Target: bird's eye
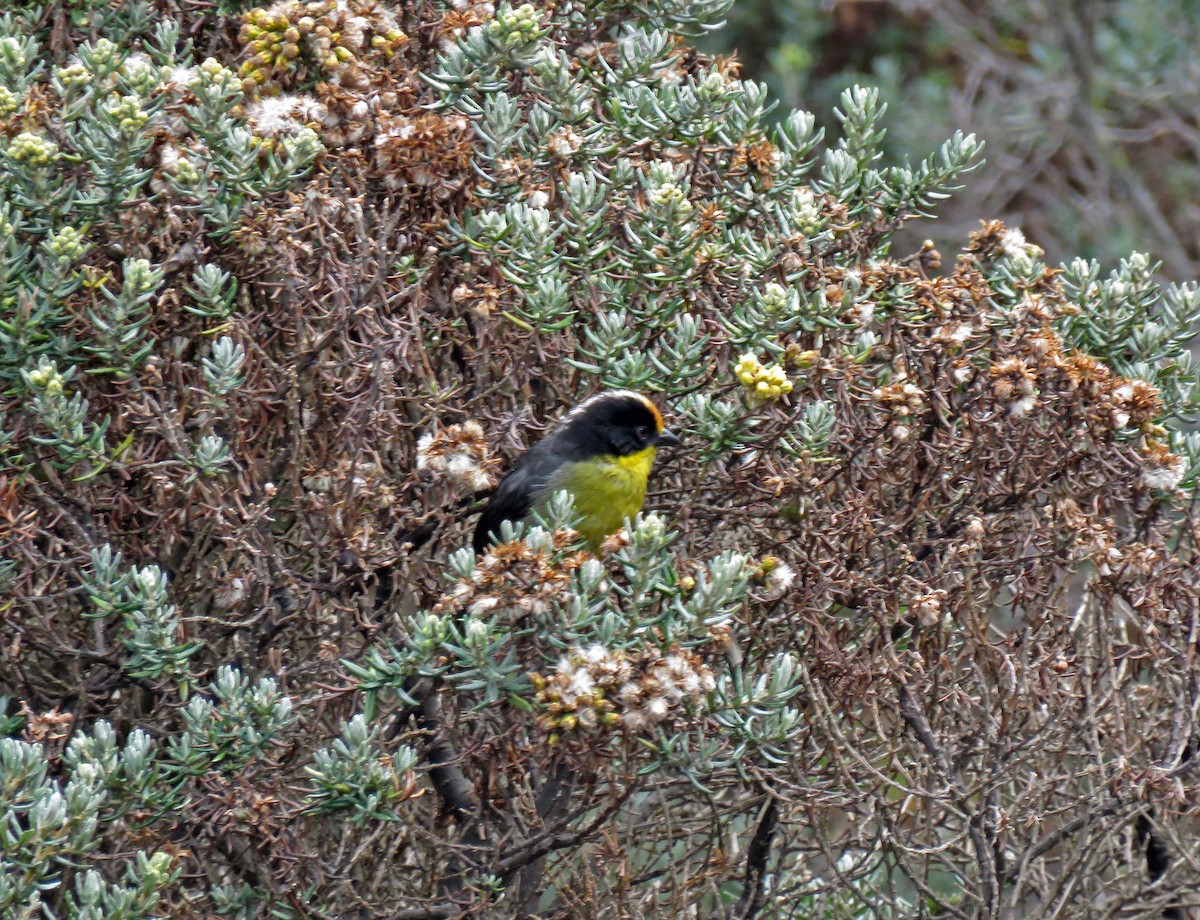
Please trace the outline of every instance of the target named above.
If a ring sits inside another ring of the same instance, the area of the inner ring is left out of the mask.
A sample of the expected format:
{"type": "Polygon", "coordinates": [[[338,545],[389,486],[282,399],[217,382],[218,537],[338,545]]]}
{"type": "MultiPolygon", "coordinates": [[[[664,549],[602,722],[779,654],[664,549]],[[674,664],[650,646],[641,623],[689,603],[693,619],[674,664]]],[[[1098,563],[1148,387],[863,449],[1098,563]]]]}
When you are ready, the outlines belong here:
{"type": "Polygon", "coordinates": [[[635,434],[639,441],[646,441],[649,437],[649,429],[645,426],[640,426],[636,428],[635,434]]]}

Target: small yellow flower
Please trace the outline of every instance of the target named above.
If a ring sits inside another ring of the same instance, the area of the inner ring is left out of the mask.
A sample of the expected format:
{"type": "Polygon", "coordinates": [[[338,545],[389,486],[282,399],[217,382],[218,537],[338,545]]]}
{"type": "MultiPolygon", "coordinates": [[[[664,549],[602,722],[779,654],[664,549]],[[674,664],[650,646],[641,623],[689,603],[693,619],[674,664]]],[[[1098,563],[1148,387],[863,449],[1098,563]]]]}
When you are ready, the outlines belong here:
{"type": "Polygon", "coordinates": [[[785,371],[779,364],[763,365],[753,353],[742,354],[734,370],[735,375],[739,382],[749,393],[753,399],[763,402],[776,400],[792,391],[793,386],[785,371]]]}
{"type": "Polygon", "coordinates": [[[7,150],[8,156],[15,161],[35,165],[45,165],[57,158],[60,149],[51,141],[34,133],[25,132],[20,134],[12,141],[7,150]]]}

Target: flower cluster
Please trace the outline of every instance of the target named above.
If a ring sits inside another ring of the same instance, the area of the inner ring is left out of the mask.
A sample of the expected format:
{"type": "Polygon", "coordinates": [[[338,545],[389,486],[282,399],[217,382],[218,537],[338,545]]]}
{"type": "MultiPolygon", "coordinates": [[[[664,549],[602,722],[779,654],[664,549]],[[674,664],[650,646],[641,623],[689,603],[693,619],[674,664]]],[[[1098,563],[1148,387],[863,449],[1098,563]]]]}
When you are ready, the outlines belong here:
{"type": "MultiPolygon", "coordinates": [[[[1023,418],[1039,406],[1039,399],[1049,400],[1056,391],[1078,394],[1085,401],[1088,423],[1099,429],[1134,430],[1150,435],[1157,431],[1155,422],[1163,410],[1160,391],[1146,380],[1120,377],[1103,363],[1087,355],[1065,351],[1060,334],[1045,327],[1022,343],[1019,354],[1011,354],[998,360],[988,369],[992,393],[998,402],[1007,406],[1007,417],[1015,419],[1023,418]]],[[[1046,310],[1043,305],[1031,302],[1028,308],[1036,314],[1046,310]]]]}
{"type": "Polygon", "coordinates": [[[1042,510],[1059,528],[1069,546],[1075,559],[1092,561],[1101,577],[1111,575],[1114,567],[1122,561],[1123,554],[1116,544],[1118,540],[1114,522],[1111,518],[1097,516],[1086,510],[1073,498],[1061,498],[1042,510]]]}
{"type": "Polygon", "coordinates": [[[51,395],[63,395],[66,378],[58,369],[56,364],[43,357],[35,369],[23,373],[25,379],[32,388],[39,391],[43,391],[51,395]]]}
{"type": "Polygon", "coordinates": [[[583,729],[615,726],[621,718],[613,701],[608,698],[612,691],[629,678],[632,668],[623,652],[610,650],[596,643],[585,650],[573,648],[560,660],[554,673],[548,679],[537,673],[530,675],[536,694],[536,701],[543,710],[538,719],[538,725],[549,733],[551,743],[557,743],[562,733],[583,729]]]}
{"type": "Polygon", "coordinates": [[[763,587],[763,593],[766,600],[773,600],[783,596],[792,585],[796,577],[794,569],[787,563],[775,556],[768,555],[762,559],[753,573],[752,579],[763,587]]]}
{"type": "Polygon", "coordinates": [[[458,489],[473,493],[493,487],[497,483],[492,471],[496,463],[491,457],[487,441],[483,429],[477,422],[469,421],[421,436],[417,446],[417,468],[443,474],[458,489]]]}
{"type": "Polygon", "coordinates": [[[799,230],[804,233],[810,235],[820,230],[822,215],[821,209],[811,188],[804,186],[795,190],[792,194],[790,205],[793,218],[799,230]]]}
{"type": "Polygon", "coordinates": [[[20,97],[7,87],[0,85],[0,118],[6,118],[15,112],[20,107],[21,101],[20,97]]]}
{"type": "Polygon", "coordinates": [[[948,592],[940,589],[911,597],[908,607],[909,613],[916,618],[920,625],[926,627],[936,626],[942,620],[942,607],[948,596],[948,592]]]}
{"type": "Polygon", "coordinates": [[[67,225],[48,235],[46,242],[46,248],[57,260],[65,264],[71,263],[78,259],[88,250],[89,246],[85,238],[85,231],[80,228],[67,225]]]}
{"type": "Polygon", "coordinates": [[[161,279],[161,273],[155,270],[147,259],[138,258],[127,261],[125,267],[125,286],[137,295],[144,294],[154,290],[161,279]]]}
{"type": "Polygon", "coordinates": [[[876,389],[872,394],[875,399],[888,409],[892,423],[892,434],[897,441],[907,441],[911,436],[911,424],[926,408],[926,396],[919,387],[904,381],[896,381],[876,389]]]}
{"type": "MultiPolygon", "coordinates": [[[[252,91],[256,84],[265,84],[274,68],[285,70],[292,68],[292,62],[300,56],[300,40],[314,29],[315,23],[310,15],[297,16],[294,23],[288,13],[302,11],[302,6],[296,2],[249,10],[239,37],[246,43],[248,51],[254,53],[251,58],[242,64],[241,74],[251,85],[248,89],[252,91]]],[[[336,55],[333,62],[336,67],[337,61],[336,55]]]]}
{"type": "Polygon", "coordinates": [[[583,140],[570,126],[566,126],[559,131],[553,134],[547,142],[547,149],[553,156],[565,159],[577,152],[583,144],[583,140]]]}
{"type": "Polygon", "coordinates": [[[81,89],[91,84],[93,76],[90,70],[81,63],[77,62],[60,68],[55,72],[55,77],[59,85],[65,89],[81,89]]]}
{"type": "Polygon", "coordinates": [[[765,287],[761,295],[762,306],[765,310],[773,314],[782,312],[789,307],[789,297],[788,290],[783,286],[775,282],[770,282],[765,287]]]}
{"type": "Polygon", "coordinates": [[[14,36],[0,37],[0,61],[9,67],[16,69],[24,67],[28,60],[21,42],[14,36]]]}
{"type": "Polygon", "coordinates": [[[441,18],[435,25],[434,33],[439,47],[445,52],[453,50],[458,40],[464,37],[468,29],[482,25],[493,17],[495,10],[495,5],[488,0],[453,0],[441,18]]]}
{"type": "Polygon", "coordinates": [[[456,304],[460,304],[479,317],[486,318],[498,310],[505,299],[506,289],[490,283],[476,285],[460,284],[452,290],[452,298],[456,304]]]}
{"type": "Polygon", "coordinates": [[[569,529],[551,531],[549,540],[539,543],[520,539],[496,545],[478,559],[469,580],[460,581],[434,608],[435,613],[466,611],[477,618],[505,609],[514,620],[527,616],[538,616],[549,610],[554,602],[566,598],[572,588],[572,575],[592,557],[585,551],[569,551],[579,540],[579,534],[569,529]]]}
{"type": "MultiPolygon", "coordinates": [[[[375,121],[374,160],[386,188],[397,189],[410,184],[447,192],[461,186],[460,172],[470,164],[472,154],[470,121],[460,116],[421,112],[408,115],[402,113],[382,115],[375,121]]],[[[352,137],[367,130],[366,122],[356,117],[352,111],[344,130],[352,137]]],[[[336,132],[326,131],[327,142],[335,142],[339,139],[336,132]]]]}
{"type": "Polygon", "coordinates": [[[652,188],[650,195],[650,202],[666,216],[675,219],[681,219],[691,212],[693,206],[687,196],[687,192],[676,183],[671,181],[666,181],[652,188]]]}
{"type": "Polygon", "coordinates": [[[205,59],[196,69],[187,68],[175,75],[182,81],[186,80],[186,85],[193,85],[210,86],[216,88],[231,89],[239,82],[235,73],[215,59],[210,57],[205,59]]]}
{"type": "Polygon", "coordinates": [[[245,115],[258,134],[272,137],[297,133],[307,128],[319,128],[323,126],[327,115],[326,107],[312,95],[281,95],[261,99],[245,107],[245,115]]]}
{"type": "Polygon", "coordinates": [[[1129,428],[1142,429],[1153,424],[1161,410],[1160,394],[1156,388],[1144,380],[1134,379],[1118,383],[1109,394],[1113,426],[1118,429],[1129,428]]]}
{"type": "Polygon", "coordinates": [[[566,732],[620,726],[626,732],[636,733],[706,704],[707,696],[717,686],[712,671],[696,653],[684,651],[664,656],[649,653],[631,658],[626,652],[595,644],[585,649],[573,648],[562,658],[551,676],[530,675],[536,691],[536,702],[544,709],[537,722],[549,735],[550,744],[557,743],[566,732]]]}
{"type": "Polygon", "coordinates": [[[111,96],[102,104],[101,109],[106,115],[124,131],[132,133],[138,131],[145,126],[150,116],[143,110],[140,98],[134,95],[111,96]]]}
{"type": "Polygon", "coordinates": [[[9,145],[7,149],[7,155],[16,162],[32,165],[47,165],[57,158],[60,149],[55,143],[42,136],[29,132],[22,132],[9,145]]]}
{"type": "Polygon", "coordinates": [[[1168,448],[1160,444],[1151,444],[1143,452],[1147,464],[1141,474],[1141,483],[1149,489],[1168,492],[1174,490],[1179,484],[1185,472],[1186,465],[1183,457],[1170,452],[1168,448]]]}
{"type": "Polygon", "coordinates": [[[122,50],[118,44],[105,37],[101,37],[92,44],[89,59],[93,73],[109,74],[118,69],[124,56],[122,50]]]}
{"type": "Polygon", "coordinates": [[[143,96],[149,95],[158,87],[164,76],[163,71],[150,60],[144,53],[133,53],[125,58],[120,69],[120,73],[127,85],[143,96]]]}
{"type": "Polygon", "coordinates": [[[1000,250],[1004,257],[1018,263],[1030,263],[1042,257],[1044,253],[1041,248],[1028,242],[1022,230],[1018,227],[1011,227],[1004,230],[1000,238],[1000,250]]]}
{"type": "Polygon", "coordinates": [[[776,400],[792,391],[793,385],[782,366],[777,364],[763,365],[753,353],[747,352],[741,356],[735,368],[735,376],[752,398],[763,402],[776,400]]]}
{"type": "Polygon", "coordinates": [[[1036,375],[1023,358],[1010,357],[993,365],[989,370],[992,381],[992,390],[997,399],[1008,404],[1008,416],[1017,419],[1025,417],[1037,406],[1037,398],[1036,375]]]}
{"type": "Polygon", "coordinates": [[[374,0],[315,0],[309,3],[298,0],[280,0],[270,6],[251,10],[245,16],[239,37],[246,50],[247,58],[239,70],[247,94],[274,95],[300,80],[316,78],[328,80],[348,87],[367,88],[376,57],[386,60],[407,43],[408,39],[391,12],[374,0]]]}
{"type": "Polygon", "coordinates": [[[200,179],[200,173],[196,166],[181,150],[177,145],[167,143],[160,148],[160,166],[165,173],[174,177],[177,185],[184,187],[194,184],[200,179]]]}
{"type": "Polygon", "coordinates": [[[496,12],[495,18],[487,24],[487,34],[499,45],[504,48],[517,48],[532,42],[538,37],[541,27],[537,13],[532,4],[526,3],[516,8],[504,3],[496,12]]]}

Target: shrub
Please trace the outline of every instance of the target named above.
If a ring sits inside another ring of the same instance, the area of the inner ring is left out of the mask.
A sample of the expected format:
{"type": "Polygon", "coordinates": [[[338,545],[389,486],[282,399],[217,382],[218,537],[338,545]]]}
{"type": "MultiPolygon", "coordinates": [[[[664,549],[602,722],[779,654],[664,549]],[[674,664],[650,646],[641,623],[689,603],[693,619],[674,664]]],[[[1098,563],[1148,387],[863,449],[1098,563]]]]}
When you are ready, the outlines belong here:
{"type": "Polygon", "coordinates": [[[879,96],[856,87],[840,100],[841,139],[824,147],[812,114],[793,112],[769,128],[765,89],[684,43],[723,14],[723,2],[511,6],[282,0],[259,10],[75,7],[72,28],[39,8],[0,20],[1,82],[15,101],[4,122],[3,407],[4,647],[0,907],[13,916],[774,916],[1159,914],[1194,904],[1193,657],[1196,588],[1192,508],[1200,442],[1182,429],[1198,401],[1186,334],[1200,310],[1196,286],[1159,287],[1151,259],[1134,254],[1109,273],[1085,260],[1052,269],[1017,230],[986,222],[947,271],[933,247],[893,254],[893,233],[935,207],[979,161],[979,144],[959,134],[916,164],[882,166],[879,96]],[[645,512],[594,556],[581,548],[566,495],[481,558],[464,548],[480,499],[506,465],[564,408],[603,386],[655,393],[686,435],[686,448],[662,461],[645,512]]]}

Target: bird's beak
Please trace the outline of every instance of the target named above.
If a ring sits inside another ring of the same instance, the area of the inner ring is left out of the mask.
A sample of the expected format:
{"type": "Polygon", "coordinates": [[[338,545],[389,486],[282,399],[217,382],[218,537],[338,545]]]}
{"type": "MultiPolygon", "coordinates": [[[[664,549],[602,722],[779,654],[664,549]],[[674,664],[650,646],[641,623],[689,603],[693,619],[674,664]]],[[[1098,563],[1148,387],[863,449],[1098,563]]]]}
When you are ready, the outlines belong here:
{"type": "Polygon", "coordinates": [[[657,446],[679,446],[681,442],[678,436],[669,430],[665,429],[658,435],[657,446]]]}

